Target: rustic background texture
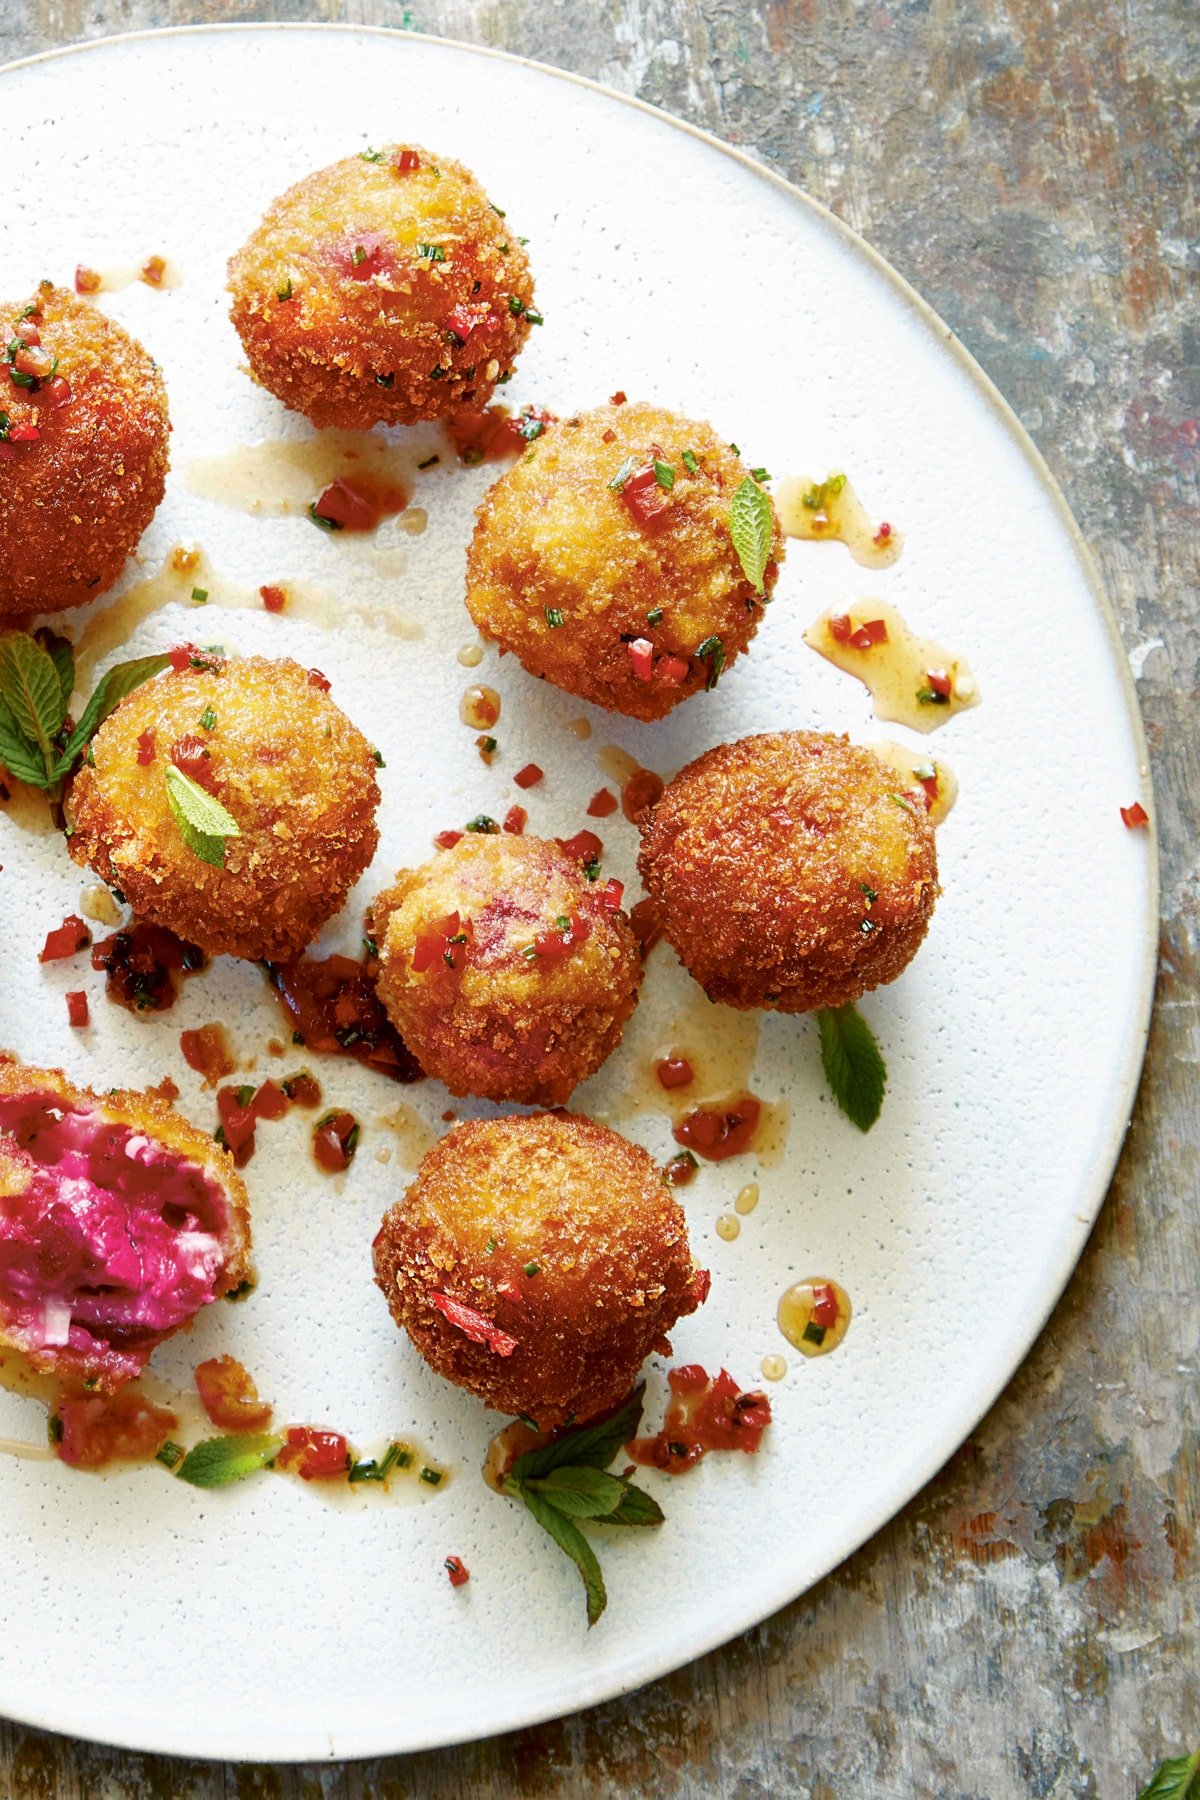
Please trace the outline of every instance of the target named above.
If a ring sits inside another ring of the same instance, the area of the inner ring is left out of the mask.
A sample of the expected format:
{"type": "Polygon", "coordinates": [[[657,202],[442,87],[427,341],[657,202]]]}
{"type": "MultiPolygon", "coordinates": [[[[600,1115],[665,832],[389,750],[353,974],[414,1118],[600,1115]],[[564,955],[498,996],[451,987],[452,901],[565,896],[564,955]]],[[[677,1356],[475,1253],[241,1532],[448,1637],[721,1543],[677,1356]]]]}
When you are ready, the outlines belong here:
{"type": "MultiPolygon", "coordinates": [[[[828,1581],[742,1639],[634,1696],[565,1721],[442,1753],[325,1768],[224,1767],[115,1753],[0,1723],[0,1797],[24,1800],[217,1800],[218,1796],[384,1800],[428,1796],[796,1796],[798,1800],[1131,1800],[1163,1753],[1200,1744],[1200,1554],[1195,1541],[1200,1473],[1200,1227],[1197,802],[1200,786],[1197,460],[1200,438],[1196,217],[1200,42],[1192,0],[420,0],[406,7],[389,0],[0,0],[0,60],[111,32],[212,20],[327,19],[392,26],[489,44],[592,76],[707,128],[793,178],[868,237],[943,315],[998,384],[1042,448],[1095,552],[1120,617],[1149,732],[1163,836],[1164,911],[1157,1006],[1138,1107],[1114,1186],[1068,1294],[1006,1396],[926,1492],[828,1581]]],[[[269,1620],[230,1622],[269,1635],[269,1620]]]]}

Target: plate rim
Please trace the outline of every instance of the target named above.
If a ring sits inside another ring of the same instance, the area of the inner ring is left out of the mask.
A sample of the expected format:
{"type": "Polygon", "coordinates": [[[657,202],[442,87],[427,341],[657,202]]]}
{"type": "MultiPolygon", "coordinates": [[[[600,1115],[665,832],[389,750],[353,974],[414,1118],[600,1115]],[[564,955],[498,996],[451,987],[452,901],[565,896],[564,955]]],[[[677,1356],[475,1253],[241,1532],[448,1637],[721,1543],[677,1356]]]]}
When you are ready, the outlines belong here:
{"type": "Polygon", "coordinates": [[[641,1654],[578,1682],[565,1709],[538,1700],[521,1707],[504,1724],[447,1735],[438,1730],[410,1732],[399,1746],[388,1729],[356,1722],[349,1730],[310,1725],[302,1744],[268,1738],[230,1745],[218,1743],[209,1728],[138,1733],[106,1730],[104,1721],[60,1703],[10,1713],[0,1693],[3,1716],[20,1724],[131,1751],[222,1761],[337,1762],[418,1753],[476,1741],[574,1714],[623,1696],[700,1659],[798,1600],[864,1546],[918,1495],[995,1405],[1028,1357],[1067,1288],[1112,1184],[1138,1096],[1154,1010],[1161,889],[1158,812],[1144,723],[1117,613],[1090,547],[1043,453],[995,383],[941,316],[888,260],[833,210],[747,150],[660,107],[587,76],[498,48],[402,27],[316,20],[242,20],[147,28],[76,41],[0,64],[0,78],[59,59],[151,40],[239,34],[335,34],[429,45],[509,64],[583,88],[673,127],[733,160],[811,211],[858,253],[940,340],[983,397],[1046,493],[1079,563],[1105,630],[1150,813],[1146,904],[1135,1016],[1122,1053],[1111,1125],[1092,1147],[1086,1209],[1073,1212],[1045,1284],[1046,1299],[988,1384],[950,1415],[933,1448],[906,1472],[902,1483],[839,1536],[822,1570],[796,1587],[786,1582],[765,1611],[758,1600],[727,1614],[718,1627],[701,1633],[684,1653],[641,1654]]]}

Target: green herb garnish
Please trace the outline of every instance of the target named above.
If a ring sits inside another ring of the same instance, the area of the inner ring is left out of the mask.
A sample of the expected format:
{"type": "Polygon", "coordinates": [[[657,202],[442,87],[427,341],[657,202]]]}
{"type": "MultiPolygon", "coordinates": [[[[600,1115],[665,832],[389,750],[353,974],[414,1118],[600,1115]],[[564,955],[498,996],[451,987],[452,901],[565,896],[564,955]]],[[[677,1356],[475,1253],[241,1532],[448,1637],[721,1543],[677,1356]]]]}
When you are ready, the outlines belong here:
{"type": "Polygon", "coordinates": [[[628,1526],[647,1526],[661,1523],[664,1516],[656,1501],[626,1478],[607,1473],[609,1463],[636,1434],[643,1410],[644,1384],[639,1384],[623,1407],[609,1419],[568,1431],[516,1458],[503,1483],[505,1494],[522,1501],[532,1516],[577,1567],[584,1583],[589,1627],[595,1624],[605,1609],[607,1597],[599,1561],[578,1523],[583,1521],[628,1526]]]}
{"type": "Polygon", "coordinates": [[[758,483],[769,482],[772,478],[768,470],[761,467],[751,470],[751,478],[758,483]]]}
{"type": "Polygon", "coordinates": [[[597,880],[601,872],[600,863],[596,858],[585,864],[583,870],[585,877],[589,882],[593,882],[597,880]]]}
{"type": "Polygon", "coordinates": [[[827,478],[824,482],[816,484],[801,496],[801,503],[807,510],[818,511],[825,507],[830,499],[835,498],[844,488],[846,481],[845,474],[836,474],[827,478]]]}
{"type": "Polygon", "coordinates": [[[513,294],[508,295],[508,307],[511,314],[515,317],[519,317],[525,310],[525,305],[518,295],[513,294]]]}
{"type": "Polygon", "coordinates": [[[660,623],[663,617],[663,609],[659,606],[646,613],[646,620],[649,625],[656,626],[660,623]]]}
{"type": "Polygon", "coordinates": [[[543,315],[527,307],[525,311],[526,322],[532,326],[541,326],[544,322],[543,315]]]}
{"type": "Polygon", "coordinates": [[[440,463],[440,456],[435,453],[417,464],[418,470],[424,471],[440,463]]]}
{"type": "Polygon", "coordinates": [[[209,590],[199,587],[193,587],[191,591],[190,597],[193,602],[199,605],[205,604],[209,597],[209,590]]]}
{"type": "Polygon", "coordinates": [[[227,839],[241,835],[237,822],[222,804],[187,776],[173,763],[167,763],[165,771],[165,780],[171,810],[186,845],[198,858],[211,866],[223,868],[227,839]]]}
{"type": "Polygon", "coordinates": [[[536,1261],[531,1261],[523,1266],[523,1273],[528,1277],[533,1277],[537,1275],[541,1272],[541,1265],[536,1261]]]}
{"type": "Polygon", "coordinates": [[[564,612],[558,607],[546,607],[544,611],[547,626],[553,628],[561,627],[564,623],[564,612]]]}
{"type": "Polygon", "coordinates": [[[822,1065],[831,1091],[841,1110],[864,1134],[872,1127],[881,1112],[887,1076],[885,1064],[871,1029],[852,1003],[836,1008],[822,1008],[817,1011],[822,1065]]]}
{"type": "Polygon", "coordinates": [[[715,688],[725,665],[725,654],[723,641],[719,636],[713,635],[704,640],[697,647],[695,654],[709,665],[706,690],[715,688]]]}
{"type": "Polygon", "coordinates": [[[443,1477],[443,1472],[424,1465],[420,1472],[419,1478],[422,1482],[435,1487],[441,1484],[443,1477]]]}
{"type": "Polygon", "coordinates": [[[373,148],[369,148],[359,153],[360,159],[372,164],[378,164],[384,161],[384,152],[373,148]]]}
{"type": "Polygon", "coordinates": [[[1200,1800],[1200,1748],[1192,1754],[1164,1760],[1157,1768],[1149,1783],[1140,1793],[1136,1800],[1200,1800]]]}
{"type": "Polygon", "coordinates": [[[950,695],[940,693],[931,687],[927,686],[916,691],[916,700],[923,705],[950,705],[950,695]]]}
{"type": "Polygon", "coordinates": [[[499,832],[499,827],[496,821],[488,815],[481,814],[466,823],[465,830],[470,833],[495,834],[499,832]]]}
{"type": "Polygon", "coordinates": [[[751,476],[746,476],[735,493],[730,508],[730,534],[743,571],[757,593],[764,593],[764,574],[772,549],[774,514],[770,498],[751,476]]]}
{"type": "Polygon", "coordinates": [[[606,484],[611,491],[620,492],[623,488],[637,466],[636,458],[630,456],[623,461],[616,473],[606,484]]]}
{"type": "Polygon", "coordinates": [[[354,1463],[348,1471],[348,1481],[352,1484],[367,1481],[384,1483],[394,1467],[408,1467],[412,1460],[411,1454],[400,1443],[392,1442],[381,1459],[364,1460],[354,1463]]]}
{"type": "Polygon", "coordinates": [[[67,730],[67,711],[74,682],[74,653],[69,641],[44,628],[34,635],[16,631],[0,633],[0,761],[15,778],[46,791],[57,816],[66,779],[100,726],[126,695],[169,665],[167,655],[149,656],[114,665],[99,681],[73,730],[67,730]]]}
{"type": "Polygon", "coordinates": [[[379,768],[386,768],[386,763],[384,757],[377,747],[372,746],[372,754],[375,765],[379,768]]]}
{"type": "Polygon", "coordinates": [[[217,715],[211,707],[206,707],[199,720],[199,728],[207,732],[212,732],[217,722],[217,715]]]}
{"type": "Polygon", "coordinates": [[[446,254],[443,246],[427,243],[418,243],[415,248],[418,259],[427,261],[433,264],[446,262],[446,254]]]}
{"type": "Polygon", "coordinates": [[[294,290],[293,283],[290,275],[281,286],[276,291],[276,296],[279,301],[284,302],[291,300],[293,296],[294,290]]]}
{"type": "Polygon", "coordinates": [[[823,1343],[827,1328],[810,1320],[806,1324],[802,1333],[802,1338],[819,1346],[823,1343]]]}
{"type": "Polygon", "coordinates": [[[682,454],[682,462],[690,474],[697,474],[701,459],[690,449],[686,449],[682,454]]]}
{"type": "Polygon", "coordinates": [[[168,1440],[159,1449],[155,1454],[155,1460],[172,1470],[176,1468],[178,1464],[184,1460],[185,1452],[182,1446],[168,1440]]]}
{"type": "Polygon", "coordinates": [[[652,466],[657,484],[665,490],[670,491],[675,483],[675,475],[673,467],[668,463],[659,459],[654,459],[652,466]]]}
{"type": "Polygon", "coordinates": [[[284,1441],[280,1435],[241,1434],[204,1440],[187,1453],[178,1469],[178,1479],[201,1488],[215,1488],[244,1478],[272,1464],[284,1441]]]}
{"type": "Polygon", "coordinates": [[[868,906],[874,905],[878,898],[878,893],[869,884],[860,881],[859,886],[861,891],[867,899],[868,906]]]}
{"type": "Polygon", "coordinates": [[[375,374],[375,380],[376,384],[386,389],[390,389],[394,386],[395,378],[394,372],[388,373],[375,374]]]}

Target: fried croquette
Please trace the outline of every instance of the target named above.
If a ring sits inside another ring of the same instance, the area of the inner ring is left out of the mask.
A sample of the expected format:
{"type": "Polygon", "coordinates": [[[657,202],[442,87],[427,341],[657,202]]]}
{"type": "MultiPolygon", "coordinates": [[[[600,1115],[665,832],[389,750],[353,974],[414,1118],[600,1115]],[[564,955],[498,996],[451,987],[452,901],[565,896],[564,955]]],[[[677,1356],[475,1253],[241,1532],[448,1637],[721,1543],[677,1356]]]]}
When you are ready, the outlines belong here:
{"type": "Polygon", "coordinates": [[[647,404],[610,404],[550,425],[484,498],[468,555],[466,604],[480,632],[517,656],[529,671],[574,695],[634,718],[654,720],[717,679],[750,643],[777,578],[784,540],[772,512],[770,552],[760,594],[744,572],[729,529],[733,496],[748,474],[737,453],[705,425],[647,404]]]}
{"type": "Polygon", "coordinates": [[[19,1349],[37,1370],[83,1380],[107,1392],[141,1372],[154,1348],[209,1304],[238,1288],[249,1275],[250,1232],[245,1189],[228,1152],[152,1094],[112,1090],[102,1095],[72,1085],[60,1071],[34,1068],[0,1057],[0,1344],[19,1349]]]}
{"type": "Polygon", "coordinates": [[[502,1413],[524,1414],[544,1429],[602,1414],[626,1396],[647,1353],[670,1350],[664,1335],[708,1296],[709,1276],[693,1266],[683,1211],[648,1153],[588,1118],[558,1113],[461,1123],[428,1152],[410,1189],[385,1217],[373,1247],[376,1279],[395,1319],[434,1369],[502,1413]]]}
{"type": "Polygon", "coordinates": [[[224,660],[206,653],[174,653],[185,665],[144,684],[121,703],[92,739],[90,763],[80,769],[69,792],[70,854],[123,893],[137,915],[215,953],[285,962],[299,954],[337,910],[374,854],[378,836],[374,816],[380,797],[375,778],[377,753],[328,696],[326,678],[289,660],[224,660]],[[218,801],[235,822],[238,832],[217,840],[215,862],[190,846],[176,809],[179,785],[166,779],[171,766],[218,801]]]}
{"type": "Polygon", "coordinates": [[[305,178],[272,203],[261,223],[228,264],[231,316],[257,381],[319,427],[368,428],[378,423],[405,424],[443,417],[460,407],[484,407],[497,384],[508,379],[532,324],[540,324],[525,249],[469,169],[418,146],[393,146],[344,159],[305,178]]]}
{"type": "Polygon", "coordinates": [[[843,736],[795,731],[762,734],[715,747],[682,769],[639,823],[642,839],[638,870],[656,906],[660,927],[710,999],[743,1009],[765,1007],[789,1013],[842,1005],[902,974],[925,936],[938,892],[936,849],[922,791],[902,792],[896,772],[843,736]]]}
{"type": "Polygon", "coordinates": [[[367,927],[378,944],[380,961],[377,988],[391,1019],[428,1074],[443,1081],[453,1094],[544,1105],[563,1105],[577,1084],[595,1071],[615,1047],[636,1004],[643,968],[617,887],[585,879],[578,861],[552,843],[537,838],[469,834],[418,869],[402,872],[371,909],[367,927]]]}
{"type": "Polygon", "coordinates": [[[0,387],[0,618],[35,612],[54,613],[92,600],[115,583],[163,497],[168,461],[167,398],[161,374],[149,354],[117,324],[67,291],[43,281],[29,302],[0,308],[7,345],[0,387]]]}

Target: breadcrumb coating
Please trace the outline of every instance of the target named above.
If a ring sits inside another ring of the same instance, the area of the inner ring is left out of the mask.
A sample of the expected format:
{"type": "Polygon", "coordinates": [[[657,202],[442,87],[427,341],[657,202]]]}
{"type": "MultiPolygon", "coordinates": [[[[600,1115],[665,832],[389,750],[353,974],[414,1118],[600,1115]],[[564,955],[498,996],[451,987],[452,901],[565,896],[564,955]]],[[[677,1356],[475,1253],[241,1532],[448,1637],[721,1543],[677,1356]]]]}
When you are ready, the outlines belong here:
{"type": "Polygon", "coordinates": [[[463,1123],[428,1152],[408,1193],[386,1215],[374,1245],[375,1274],[393,1316],[435,1370],[503,1413],[524,1413],[544,1429],[593,1417],[618,1404],[629,1391],[647,1353],[670,1350],[664,1335],[707,1296],[708,1276],[693,1267],[683,1210],[648,1153],[611,1130],[584,1117],[556,1113],[463,1123]],[[434,1294],[472,1309],[481,1326],[504,1334],[492,1344],[476,1341],[433,1302],[434,1294]]]}
{"type": "Polygon", "coordinates": [[[638,866],[664,932],[709,998],[736,1007],[798,1012],[841,1005],[902,974],[925,937],[939,889],[934,835],[921,792],[903,793],[895,770],[843,736],[794,730],[762,734],[711,749],[681,770],[639,822],[642,840],[638,866]]]}
{"type": "Polygon", "coordinates": [[[473,174],[460,163],[417,146],[395,146],[347,158],[304,178],[272,203],[262,221],[228,265],[231,314],[256,380],[319,427],[367,428],[378,423],[403,424],[443,417],[459,407],[484,407],[498,383],[507,380],[536,315],[526,250],[473,174]]]}

